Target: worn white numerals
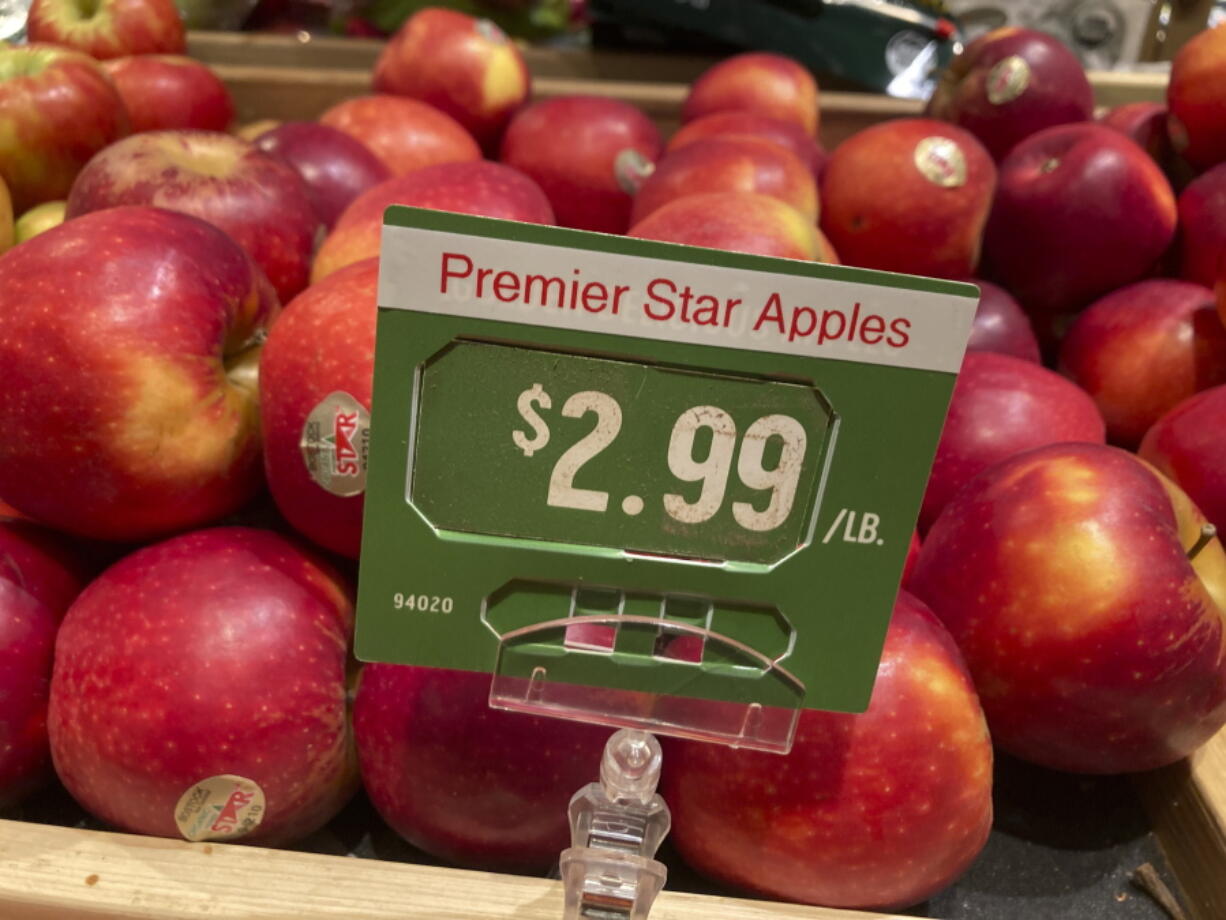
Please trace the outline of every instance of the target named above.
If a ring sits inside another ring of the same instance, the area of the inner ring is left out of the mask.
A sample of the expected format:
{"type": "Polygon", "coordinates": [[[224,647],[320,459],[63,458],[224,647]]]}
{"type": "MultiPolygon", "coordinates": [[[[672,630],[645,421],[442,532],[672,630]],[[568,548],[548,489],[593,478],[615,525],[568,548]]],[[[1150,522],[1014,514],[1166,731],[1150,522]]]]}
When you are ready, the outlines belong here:
{"type": "Polygon", "coordinates": [[[392,599],[394,608],[398,610],[408,610],[417,612],[450,614],[454,608],[454,601],[452,597],[426,594],[407,594],[396,592],[392,599]]]}

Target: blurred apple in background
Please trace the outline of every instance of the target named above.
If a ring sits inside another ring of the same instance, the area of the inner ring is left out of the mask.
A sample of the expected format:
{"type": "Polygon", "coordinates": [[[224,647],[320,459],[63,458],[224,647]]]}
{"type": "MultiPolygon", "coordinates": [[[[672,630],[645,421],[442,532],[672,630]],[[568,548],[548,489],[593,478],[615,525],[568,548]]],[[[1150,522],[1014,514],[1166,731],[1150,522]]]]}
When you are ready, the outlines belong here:
{"type": "Polygon", "coordinates": [[[259,385],[266,479],[279,510],[293,527],[319,545],[356,560],[361,540],[376,323],[378,259],[370,259],[341,269],[294,299],[271,329],[261,355],[259,385]]]}
{"type": "Polygon", "coordinates": [[[321,222],[326,229],[331,229],[340,213],[361,193],[391,177],[390,170],[365,145],[339,130],[314,122],[284,122],[252,139],[257,149],[283,160],[295,169],[304,180],[308,196],[321,222]]]}
{"type": "Polygon", "coordinates": [[[488,701],[491,676],[481,673],[369,663],[363,669],[354,706],[354,724],[364,784],[372,803],[386,822],[406,840],[435,857],[466,866],[504,871],[545,872],[571,842],[566,808],[575,791],[598,779],[602,751],[611,731],[606,727],[490,709],[488,701]]]}
{"type": "Polygon", "coordinates": [[[1167,129],[1168,111],[1161,103],[1141,101],[1119,105],[1103,113],[1098,120],[1102,125],[1118,131],[1128,137],[1144,149],[1164,171],[1170,167],[1174,152],[1167,129]]]}
{"type": "Polygon", "coordinates": [[[945,71],[928,104],[927,115],[957,124],[978,138],[995,159],[1002,160],[1019,141],[1052,126],[1088,120],[1093,113],[1093,91],[1078,57],[1060,40],[1044,32],[1007,26],[985,33],[970,43],[945,71]]]}
{"type": "Polygon", "coordinates": [[[17,214],[45,201],[65,198],[77,173],[97,151],[129,133],[129,120],[118,92],[96,62],[82,54],[48,45],[9,46],[0,42],[0,177],[7,185],[17,214]]]}
{"type": "Polygon", "coordinates": [[[103,69],[112,80],[129,114],[133,132],[169,129],[227,130],[234,117],[234,106],[228,89],[208,66],[184,56],[146,54],[112,59],[102,64],[103,69]]]}
{"type": "Polygon", "coordinates": [[[1179,277],[1210,288],[1217,283],[1222,252],[1226,251],[1226,163],[1210,169],[1189,183],[1178,197],[1178,225],[1179,277]]]}
{"type": "Polygon", "coordinates": [[[304,837],[330,820],[357,788],[357,773],[346,699],[353,608],[348,588],[334,573],[286,539],[268,531],[230,526],[194,532],[135,551],[97,577],[67,611],[57,642],[48,723],[55,770],[73,797],[97,818],[123,830],[159,836],[282,844],[304,837]],[[252,797],[248,804],[235,797],[235,791],[252,797]]]}
{"type": "Polygon", "coordinates": [[[981,293],[967,347],[967,351],[992,351],[1038,363],[1041,359],[1039,345],[1030,320],[1023,309],[1009,293],[999,286],[977,278],[965,279],[979,287],[981,293]]]}
{"type": "Polygon", "coordinates": [[[183,54],[186,49],[185,27],[173,0],[33,0],[29,9],[27,32],[30,42],[45,42],[70,47],[98,60],[140,54],[183,54]]]}
{"type": "Polygon", "coordinates": [[[1221,90],[1226,74],[1226,24],[1196,34],[1177,51],[1172,61],[1167,91],[1167,102],[1170,114],[1169,133],[1176,150],[1195,167],[1206,169],[1226,160],[1226,96],[1221,90]]]}
{"type": "Polygon", "coordinates": [[[1135,283],[1103,297],[1078,315],[1062,340],[1059,361],[1061,371],[1091,395],[1106,421],[1108,439],[1122,447],[1135,448],[1152,424],[1173,407],[1202,389],[1226,383],[1226,330],[1217,317],[1213,292],[1201,285],[1167,279],[1155,279],[1135,283]]]}
{"type": "Polygon", "coordinates": [[[1146,432],[1138,451],[1141,458],[1149,462],[1179,485],[1221,533],[1226,533],[1226,436],[1226,386],[1217,386],[1205,390],[1183,401],[1166,413],[1146,432]]]}
{"type": "Polygon", "coordinates": [[[970,666],[996,745],[1009,753],[1050,768],[1088,773],[1122,773],[1151,769],[1184,758],[1226,724],[1226,659],[1223,655],[1223,604],[1226,600],[1226,555],[1216,537],[1201,545],[1204,519],[1185,495],[1128,452],[1107,446],[1065,443],[1021,453],[993,466],[960,490],[926,535],[910,587],[948,626],[970,666]]]}
{"type": "Polygon", "coordinates": [[[499,160],[529,176],[543,189],[561,226],[611,233],[625,233],[630,224],[631,199],[661,153],[660,132],[648,116],[638,108],[622,101],[592,96],[566,96],[532,104],[515,115],[504,134],[499,160]]]}
{"type": "Polygon", "coordinates": [[[359,195],[339,217],[335,228],[318,250],[312,269],[312,282],[317,282],[343,266],[379,255],[382,231],[383,213],[387,207],[397,204],[541,224],[554,224],[553,210],[538,185],[518,170],[490,161],[437,164],[384,182],[359,195]]]}
{"type": "Polygon", "coordinates": [[[685,196],[662,206],[627,232],[630,237],[784,258],[827,261],[824,257],[833,253],[810,218],[775,198],[747,192],[716,192],[685,196]]]}
{"type": "Polygon", "coordinates": [[[531,80],[522,55],[514,43],[496,24],[449,9],[430,6],[411,15],[383,48],[374,66],[373,85],[376,92],[413,97],[436,107],[462,124],[488,153],[496,153],[499,140],[511,116],[530,96],[531,80]]]}
{"type": "Polygon", "coordinates": [[[729,57],[711,67],[693,81],[682,107],[681,118],[684,124],[716,112],[747,111],[792,122],[798,125],[811,137],[817,137],[819,125],[818,87],[812,74],[799,62],[789,57],[767,52],[747,52],[729,57]]]}
{"type": "Polygon", "coordinates": [[[0,255],[15,243],[16,233],[11,198],[4,180],[0,177],[0,255]]]}
{"type": "Polygon", "coordinates": [[[450,116],[430,105],[404,97],[383,94],[360,97],[343,101],[326,110],[319,118],[320,123],[346,133],[364,145],[381,160],[394,177],[436,163],[479,160],[483,154],[472,135],[450,116]]]}
{"type": "Polygon", "coordinates": [[[1062,313],[1079,309],[1105,293],[1144,277],[1154,267],[1173,239],[1177,209],[1171,185],[1156,164],[1134,143],[1110,128],[1088,123],[1050,128],[1023,140],[1001,163],[998,190],[984,236],[985,253],[998,280],[1031,311],[1062,313]]]}
{"type": "Polygon", "coordinates": [[[255,121],[232,127],[230,133],[245,140],[253,142],[263,135],[278,127],[282,122],[275,119],[260,119],[255,121]]]}
{"type": "Polygon", "coordinates": [[[743,110],[717,112],[695,119],[682,126],[668,141],[664,152],[670,153],[697,141],[714,137],[754,137],[773,142],[791,151],[810,169],[816,180],[820,181],[827,155],[815,139],[797,123],[743,110]]]}
{"type": "Polygon", "coordinates": [[[674,815],[671,838],[685,861],[704,875],[745,890],[776,898],[835,907],[894,909],[915,904],[952,883],[968,868],[986,842],[992,819],[992,748],[983,714],[964,663],[950,636],[926,607],[904,591],[897,597],[869,707],[862,715],[807,710],[801,713],[794,746],[788,755],[729,749],[713,744],[665,739],[662,792],[674,815]]]}
{"type": "Polygon", "coordinates": [[[663,157],[643,183],[634,198],[631,213],[631,225],[637,224],[660,206],[685,195],[708,192],[749,192],[774,196],[816,221],[818,211],[817,188],[811,170],[793,153],[769,141],[752,137],[714,137],[694,142],[663,157]]]}
{"type": "Polygon", "coordinates": [[[920,532],[927,532],[947,504],[971,478],[1004,458],[1043,445],[1066,441],[1104,442],[1104,422],[1090,395],[1074,383],[1032,361],[985,351],[967,353],[959,373],[923,500],[920,516],[920,532]]]}
{"type": "Polygon", "coordinates": [[[27,211],[18,218],[14,225],[15,242],[23,242],[53,227],[63,223],[67,202],[60,200],[45,202],[27,211]]]}
{"type": "Polygon", "coordinates": [[[82,572],[66,546],[48,532],[29,524],[11,521],[0,521],[0,701],[0,810],[15,805],[52,776],[47,736],[46,718],[55,636],[61,617],[82,587],[82,572]]]}
{"type": "Polygon", "coordinates": [[[826,163],[821,186],[821,227],[846,265],[957,279],[972,274],[979,261],[982,234],[996,184],[996,169],[989,155],[974,137],[961,129],[929,119],[896,119],[864,129],[837,146],[826,163]]]}
{"type": "Polygon", "coordinates": [[[74,182],[67,201],[66,218],[121,205],[145,204],[180,211],[211,222],[241,244],[261,267],[283,303],[307,285],[312,252],[320,226],[301,177],[292,167],[257,150],[251,143],[221,132],[185,131],[149,131],[118,142],[94,157],[74,182]]]}
{"type": "Polygon", "coordinates": [[[0,328],[0,361],[7,385],[0,389],[0,427],[9,434],[0,447],[0,494],[26,514],[70,533],[116,540],[144,539],[216,519],[242,506],[258,488],[260,450],[254,374],[259,342],[277,310],[274,291],[247,254],[225,234],[208,223],[176,212],[144,207],[122,207],[80,217],[47,231],[0,257],[0,290],[4,291],[5,322],[0,328]]]}

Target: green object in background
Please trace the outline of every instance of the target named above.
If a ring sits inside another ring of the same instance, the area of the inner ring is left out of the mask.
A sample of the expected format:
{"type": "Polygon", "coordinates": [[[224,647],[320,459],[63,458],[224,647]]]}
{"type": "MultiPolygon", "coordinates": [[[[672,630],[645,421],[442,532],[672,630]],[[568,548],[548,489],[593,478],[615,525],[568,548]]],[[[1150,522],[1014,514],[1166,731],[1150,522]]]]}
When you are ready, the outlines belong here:
{"type": "Polygon", "coordinates": [[[398,207],[387,213],[382,252],[374,392],[356,643],[360,659],[492,672],[499,705],[785,750],[801,708],[859,711],[866,707],[914,523],[978,298],[969,285],[398,207]]]}
{"type": "Polygon", "coordinates": [[[395,32],[414,12],[427,7],[446,7],[472,16],[491,20],[511,36],[531,40],[540,40],[566,32],[572,25],[571,0],[488,0],[382,0],[359,0],[353,11],[386,33],[395,32]]]}

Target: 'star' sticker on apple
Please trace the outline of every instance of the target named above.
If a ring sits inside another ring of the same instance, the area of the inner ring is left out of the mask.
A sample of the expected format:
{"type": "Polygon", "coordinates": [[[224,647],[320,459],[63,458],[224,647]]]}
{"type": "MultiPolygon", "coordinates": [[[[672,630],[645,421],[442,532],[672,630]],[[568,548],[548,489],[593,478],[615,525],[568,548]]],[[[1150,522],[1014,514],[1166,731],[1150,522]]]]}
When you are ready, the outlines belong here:
{"type": "Polygon", "coordinates": [[[337,391],[328,395],[310,412],[304,425],[300,443],[303,460],[312,479],[328,492],[341,497],[357,495],[365,491],[370,417],[364,406],[349,393],[337,391]]]}
{"type": "Polygon", "coordinates": [[[191,842],[236,840],[251,833],[260,825],[266,810],[265,796],[260,786],[252,780],[240,776],[225,774],[207,778],[188,789],[180,798],[175,810],[175,822],[184,838],[191,842]]]}

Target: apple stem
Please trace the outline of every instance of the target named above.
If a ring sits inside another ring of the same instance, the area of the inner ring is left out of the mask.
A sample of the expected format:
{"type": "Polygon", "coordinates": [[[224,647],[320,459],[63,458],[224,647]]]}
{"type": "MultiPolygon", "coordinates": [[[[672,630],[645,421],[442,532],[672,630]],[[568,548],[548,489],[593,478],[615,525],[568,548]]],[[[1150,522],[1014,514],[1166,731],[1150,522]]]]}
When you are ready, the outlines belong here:
{"type": "Polygon", "coordinates": [[[1132,875],[1133,883],[1156,901],[1161,908],[1166,911],[1173,920],[1188,920],[1187,915],[1169,887],[1162,879],[1151,863],[1145,863],[1137,868],[1132,875]]]}
{"type": "Polygon", "coordinates": [[[1216,527],[1210,523],[1206,523],[1202,525],[1200,536],[1195,543],[1186,553],[1188,560],[1192,561],[1217,534],[1216,527]]]}

